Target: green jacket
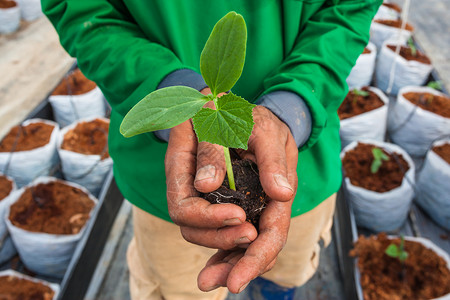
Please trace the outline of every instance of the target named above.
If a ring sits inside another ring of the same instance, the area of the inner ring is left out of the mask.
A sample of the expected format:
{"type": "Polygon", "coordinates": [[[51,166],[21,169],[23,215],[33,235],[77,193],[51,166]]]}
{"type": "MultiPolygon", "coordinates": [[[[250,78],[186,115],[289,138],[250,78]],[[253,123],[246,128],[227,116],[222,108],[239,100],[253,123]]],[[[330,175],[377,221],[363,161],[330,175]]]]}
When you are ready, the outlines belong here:
{"type": "Polygon", "coordinates": [[[299,161],[297,170],[299,178],[298,190],[292,209],[292,216],[296,216],[312,209],[339,189],[342,178],[341,171],[338,108],[348,90],[345,80],[356,60],[368,42],[370,23],[382,0],[213,0],[42,0],[43,10],[55,27],[60,36],[61,43],[68,53],[77,58],[79,67],[86,76],[97,83],[112,106],[109,140],[109,150],[114,162],[115,178],[124,196],[131,202],[142,209],[165,220],[170,220],[167,209],[164,169],[164,160],[167,144],[150,133],[140,135],[127,139],[121,136],[118,129],[123,117],[139,100],[152,91],[170,74],[181,69],[189,69],[199,73],[199,57],[205,43],[215,23],[230,10],[243,15],[247,23],[248,39],[246,61],[242,75],[232,91],[253,103],[263,95],[278,91],[288,91],[301,97],[308,107],[312,128],[308,139],[299,149],[299,161]]]}

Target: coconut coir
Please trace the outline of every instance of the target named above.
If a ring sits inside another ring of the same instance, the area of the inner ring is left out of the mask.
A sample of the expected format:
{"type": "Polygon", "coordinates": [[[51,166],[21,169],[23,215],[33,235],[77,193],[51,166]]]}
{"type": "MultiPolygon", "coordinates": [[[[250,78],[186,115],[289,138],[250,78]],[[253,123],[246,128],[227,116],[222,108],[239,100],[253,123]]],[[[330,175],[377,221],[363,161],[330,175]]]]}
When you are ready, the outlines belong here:
{"type": "MultiPolygon", "coordinates": [[[[379,20],[374,20],[374,22],[388,26],[397,28],[401,28],[402,24],[402,20],[389,20],[377,19],[379,20]]],[[[408,23],[407,23],[405,27],[405,30],[409,31],[413,31],[414,29],[414,27],[408,23]]]]}
{"type": "Polygon", "coordinates": [[[256,164],[250,160],[245,159],[243,160],[234,160],[232,163],[234,178],[235,179],[236,191],[231,190],[229,187],[228,178],[226,177],[222,185],[216,191],[202,195],[208,201],[213,204],[230,203],[235,204],[243,208],[246,214],[247,221],[253,224],[258,230],[259,220],[263,210],[266,206],[268,201],[267,197],[261,185],[259,178],[259,172],[256,164]]]}
{"type": "Polygon", "coordinates": [[[80,122],[72,129],[65,134],[61,148],[68,151],[71,151],[88,155],[100,155],[102,160],[110,156],[107,148],[109,123],[99,119],[88,122],[80,122]]]}
{"type": "Polygon", "coordinates": [[[13,184],[6,176],[0,175],[0,201],[4,199],[5,197],[9,195],[13,187],[13,184]]]}
{"type": "Polygon", "coordinates": [[[399,14],[401,11],[401,7],[396,4],[392,3],[383,3],[382,5],[386,7],[390,8],[398,12],[399,14]]]}
{"type": "MultiPolygon", "coordinates": [[[[415,55],[413,55],[411,48],[403,46],[402,47],[401,45],[399,54],[404,58],[409,61],[413,60],[425,64],[431,64],[431,62],[429,58],[424,54],[421,51],[417,50],[415,55]]],[[[391,51],[395,52],[396,50],[396,45],[387,45],[387,46],[391,51]]]]}
{"type": "Polygon", "coordinates": [[[32,123],[26,126],[20,126],[20,125],[13,127],[5,137],[0,143],[0,152],[9,152],[26,151],[41,147],[47,144],[50,140],[50,138],[54,128],[54,126],[52,125],[40,122],[32,123]]]}
{"type": "Polygon", "coordinates": [[[90,213],[95,204],[88,196],[85,192],[75,187],[67,185],[59,181],[53,181],[48,183],[42,183],[32,187],[27,188],[17,202],[14,203],[11,207],[9,218],[14,225],[28,231],[55,234],[76,234],[81,230],[89,218],[90,213]]]}
{"type": "Polygon", "coordinates": [[[0,276],[0,299],[9,300],[49,300],[53,299],[54,291],[48,286],[38,282],[34,282],[27,279],[21,278],[14,276],[0,276]]]}
{"type": "Polygon", "coordinates": [[[14,1],[4,0],[0,0],[0,9],[4,9],[11,8],[17,6],[16,2],[14,1]]]}
{"type": "Polygon", "coordinates": [[[371,52],[371,50],[369,48],[365,47],[362,54],[370,54],[371,52]]]}
{"type": "Polygon", "coordinates": [[[450,118],[450,98],[429,93],[424,93],[410,92],[405,94],[404,92],[403,97],[412,103],[426,110],[444,117],[446,118],[450,118]]]}
{"type": "Polygon", "coordinates": [[[79,95],[84,94],[92,90],[96,87],[96,84],[85,77],[79,69],[77,69],[64,78],[61,82],[55,89],[51,95],[79,95]]]}
{"type": "Polygon", "coordinates": [[[389,161],[382,161],[382,164],[378,171],[374,174],[371,173],[371,165],[374,159],[372,152],[372,149],[376,147],[370,144],[358,143],[356,147],[346,153],[342,161],[345,176],[349,178],[352,184],[366,189],[382,193],[389,191],[401,185],[405,173],[409,170],[409,166],[401,154],[393,153],[391,154],[382,149],[383,153],[389,157],[389,161]]]}
{"type": "Polygon", "coordinates": [[[440,146],[434,146],[432,150],[449,164],[450,164],[450,144],[448,143],[447,143],[440,146]]]}
{"type": "Polygon", "coordinates": [[[366,96],[360,95],[355,94],[353,91],[349,91],[346,97],[341,105],[338,110],[338,113],[340,120],[343,120],[375,109],[383,106],[384,102],[373,92],[366,87],[364,87],[360,90],[370,93],[366,96]]]}
{"type": "Polygon", "coordinates": [[[403,266],[398,259],[390,257],[384,253],[386,249],[391,243],[400,246],[400,238],[390,239],[383,233],[376,236],[366,237],[360,236],[353,249],[350,253],[351,256],[358,257],[358,265],[361,275],[360,283],[362,287],[365,300],[390,300],[433,299],[450,293],[450,272],[444,259],[439,256],[433,251],[414,241],[405,241],[405,251],[409,254],[403,266]]]}

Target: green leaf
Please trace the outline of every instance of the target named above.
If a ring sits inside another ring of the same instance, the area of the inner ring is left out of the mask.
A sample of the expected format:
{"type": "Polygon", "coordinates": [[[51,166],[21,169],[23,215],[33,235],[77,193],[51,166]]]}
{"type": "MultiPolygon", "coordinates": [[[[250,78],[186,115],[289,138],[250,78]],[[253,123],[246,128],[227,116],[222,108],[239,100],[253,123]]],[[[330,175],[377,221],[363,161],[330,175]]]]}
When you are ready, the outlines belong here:
{"type": "Polygon", "coordinates": [[[200,58],[200,67],[201,73],[206,83],[210,88],[214,97],[220,93],[230,91],[239,78],[243,69],[245,58],[247,34],[246,24],[242,16],[234,12],[230,12],[221,19],[214,27],[209,38],[206,43],[200,58]]]}
{"type": "Polygon", "coordinates": [[[362,90],[354,88],[352,92],[354,95],[366,97],[369,96],[369,92],[362,90]]]}
{"type": "Polygon", "coordinates": [[[372,154],[374,158],[371,165],[371,173],[373,174],[377,173],[382,164],[382,160],[387,161],[389,160],[389,157],[379,148],[376,147],[372,148],[372,154]]]}
{"type": "Polygon", "coordinates": [[[400,252],[398,246],[394,244],[390,244],[388,247],[387,249],[386,247],[385,253],[389,256],[394,258],[398,258],[400,254],[400,252]]]}
{"type": "Polygon", "coordinates": [[[427,88],[428,87],[438,90],[442,90],[442,86],[440,81],[431,81],[427,84],[427,88]]]}
{"type": "Polygon", "coordinates": [[[203,106],[207,102],[212,100],[193,88],[182,86],[174,86],[157,90],[146,96],[131,109],[124,118],[120,127],[120,133],[126,137],[130,137],[142,133],[171,128],[194,116],[203,106]]]}
{"type": "Polygon", "coordinates": [[[407,42],[409,47],[411,51],[411,55],[415,57],[417,56],[417,49],[412,38],[409,38],[407,42]]]}
{"type": "Polygon", "coordinates": [[[408,253],[404,251],[401,251],[399,254],[398,259],[403,262],[408,258],[408,253]]]}
{"type": "Polygon", "coordinates": [[[248,140],[252,132],[254,123],[252,114],[252,110],[256,105],[250,103],[240,97],[230,93],[219,98],[215,110],[207,108],[202,108],[193,118],[194,129],[200,142],[205,141],[211,143],[220,145],[231,148],[236,148],[247,149],[248,140]]]}

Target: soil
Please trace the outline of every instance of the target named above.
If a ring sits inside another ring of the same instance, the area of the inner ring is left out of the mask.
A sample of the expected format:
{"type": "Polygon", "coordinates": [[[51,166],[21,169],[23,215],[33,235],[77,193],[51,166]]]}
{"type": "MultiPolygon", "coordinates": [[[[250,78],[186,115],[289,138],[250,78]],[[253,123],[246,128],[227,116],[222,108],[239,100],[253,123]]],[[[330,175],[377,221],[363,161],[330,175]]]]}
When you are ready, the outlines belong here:
{"type": "Polygon", "coordinates": [[[13,184],[11,180],[9,180],[6,176],[0,175],[0,201],[4,199],[5,197],[9,195],[12,190],[13,186],[13,184]]]}
{"type": "Polygon", "coordinates": [[[408,92],[410,93],[403,93],[403,97],[412,103],[420,107],[421,108],[444,117],[446,118],[450,118],[450,98],[448,97],[435,95],[428,93],[408,92]]]}
{"type": "Polygon", "coordinates": [[[356,95],[351,91],[349,91],[346,97],[341,105],[338,110],[338,113],[340,120],[343,120],[378,108],[383,106],[384,102],[377,96],[377,94],[371,91],[367,87],[363,87],[361,90],[368,92],[370,94],[368,96],[356,95]]]}
{"type": "Polygon", "coordinates": [[[11,8],[17,6],[17,3],[15,1],[1,0],[0,1],[0,8],[3,9],[11,8]]]}
{"type": "MultiPolygon", "coordinates": [[[[400,52],[399,54],[404,58],[409,61],[414,60],[420,62],[424,64],[431,64],[431,62],[429,58],[419,50],[416,51],[416,56],[413,56],[410,48],[405,46],[401,46],[400,48],[400,52]]],[[[387,46],[391,51],[395,52],[396,46],[397,45],[387,45],[387,46]]]]}
{"type": "Polygon", "coordinates": [[[243,208],[246,213],[247,221],[253,224],[258,230],[259,226],[259,219],[264,208],[266,207],[268,200],[259,180],[259,172],[256,164],[250,160],[245,159],[243,160],[234,160],[232,163],[234,178],[235,179],[236,191],[230,190],[228,180],[226,176],[222,185],[215,191],[201,196],[213,204],[228,203],[235,204],[243,208]]]}
{"type": "Polygon", "coordinates": [[[92,90],[96,87],[96,84],[85,77],[79,69],[77,69],[71,73],[62,80],[60,84],[56,87],[52,94],[53,95],[79,95],[84,94],[92,90]]]}
{"type": "Polygon", "coordinates": [[[53,299],[54,291],[48,286],[41,283],[31,281],[26,279],[13,276],[0,276],[0,299],[5,300],[49,300],[53,299]]]}
{"type": "Polygon", "coordinates": [[[382,149],[383,153],[389,157],[389,161],[382,161],[382,164],[377,173],[372,174],[370,169],[374,158],[373,159],[372,149],[376,147],[370,144],[358,143],[356,147],[346,153],[342,161],[345,176],[349,178],[352,184],[366,189],[381,193],[389,191],[401,185],[405,173],[410,169],[408,164],[401,154],[395,153],[391,154],[382,149]]]}
{"type": "Polygon", "coordinates": [[[358,257],[358,265],[361,275],[360,283],[362,287],[365,300],[400,300],[423,299],[434,299],[450,293],[450,272],[444,259],[431,250],[425,247],[421,243],[410,241],[405,241],[405,251],[409,254],[403,265],[397,258],[393,258],[385,254],[386,248],[392,243],[400,246],[400,238],[390,239],[383,232],[377,236],[367,237],[361,236],[356,243],[354,249],[350,251],[350,255],[354,257],[358,257]]]}
{"type": "Polygon", "coordinates": [[[365,47],[362,54],[370,54],[371,52],[369,48],[365,47]]]}
{"type": "Polygon", "coordinates": [[[88,155],[101,155],[102,160],[109,157],[108,148],[107,149],[109,123],[106,122],[100,119],[96,119],[89,122],[80,122],[72,129],[65,134],[61,148],[65,150],[71,151],[88,155]]]}
{"type": "Polygon", "coordinates": [[[440,146],[433,147],[433,149],[432,150],[437,154],[449,164],[450,164],[450,144],[448,143],[447,143],[440,146]]]}
{"type": "Polygon", "coordinates": [[[11,207],[9,218],[14,225],[28,231],[37,232],[42,232],[52,234],[76,234],[81,230],[89,218],[90,213],[95,204],[86,193],[79,189],[59,181],[54,181],[47,183],[42,183],[32,187],[27,188],[17,202],[14,203],[11,207]]]}
{"type": "Polygon", "coordinates": [[[401,7],[396,4],[392,3],[383,3],[382,5],[392,9],[398,12],[399,13],[401,13],[401,7]]]}
{"type": "Polygon", "coordinates": [[[22,126],[20,125],[13,127],[5,137],[0,143],[0,152],[9,152],[26,151],[41,147],[49,143],[52,132],[53,132],[54,126],[52,125],[40,122],[32,123],[26,126],[22,126]]]}
{"type": "MultiPolygon", "coordinates": [[[[402,20],[398,19],[400,20],[375,20],[373,21],[387,26],[393,27],[400,28],[401,28],[402,22],[402,20]]],[[[414,29],[414,27],[408,23],[407,23],[405,27],[405,30],[409,31],[413,31],[414,29]]]]}

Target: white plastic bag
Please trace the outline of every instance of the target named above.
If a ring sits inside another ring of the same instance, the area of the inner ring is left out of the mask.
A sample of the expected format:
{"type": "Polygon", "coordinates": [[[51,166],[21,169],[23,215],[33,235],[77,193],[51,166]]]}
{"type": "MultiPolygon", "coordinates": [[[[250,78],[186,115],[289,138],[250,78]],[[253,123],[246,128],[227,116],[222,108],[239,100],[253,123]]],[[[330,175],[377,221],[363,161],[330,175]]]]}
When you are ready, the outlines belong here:
{"type": "MultiPolygon", "coordinates": [[[[430,149],[427,153],[423,167],[418,176],[417,183],[417,194],[415,200],[432,218],[436,222],[448,230],[450,230],[450,164],[448,163],[433,151],[430,149]]],[[[432,144],[432,148],[436,146],[440,146],[446,144],[450,144],[450,138],[440,140],[432,144]]]]}
{"type": "Polygon", "coordinates": [[[373,21],[370,27],[370,40],[379,50],[387,40],[392,40],[398,42],[396,43],[405,44],[411,36],[412,32],[405,29],[398,28],[391,26],[386,25],[373,21]]]}
{"type": "Polygon", "coordinates": [[[97,86],[94,89],[84,94],[78,95],[52,95],[49,97],[49,101],[52,107],[55,119],[61,127],[67,126],[80,119],[99,117],[104,117],[106,113],[105,100],[101,91],[97,86]]]}
{"type": "Polygon", "coordinates": [[[60,291],[60,288],[58,284],[47,282],[47,281],[31,277],[18,272],[11,269],[7,269],[9,270],[0,271],[0,277],[7,276],[11,276],[16,277],[21,279],[25,279],[33,282],[40,283],[49,287],[53,290],[54,294],[52,300],[56,300],[60,291]]]}
{"type": "Polygon", "coordinates": [[[8,208],[11,204],[11,202],[14,196],[12,195],[16,190],[16,186],[12,178],[8,177],[9,180],[11,180],[13,185],[10,194],[1,200],[0,201],[0,265],[7,261],[17,253],[6,226],[6,224],[4,221],[8,208]]]}
{"type": "MultiPolygon", "coordinates": [[[[62,278],[69,264],[78,242],[82,236],[88,223],[76,234],[53,234],[33,232],[22,229],[13,225],[9,219],[9,207],[5,219],[7,226],[21,259],[27,268],[36,273],[53,277],[62,278]]],[[[85,192],[96,205],[98,200],[83,187],[76,184],[59,180],[59,181],[77,188],[85,192]]],[[[58,179],[50,177],[40,177],[27,187],[34,186],[42,183],[46,183],[54,181],[58,181],[58,179]]],[[[16,193],[14,193],[15,197],[12,201],[11,205],[15,203],[24,192],[26,187],[25,186],[16,193]]],[[[94,207],[90,214],[92,217],[92,211],[96,208],[94,207]]],[[[92,221],[89,218],[88,222],[92,221]]]]}
{"type": "Polygon", "coordinates": [[[375,16],[374,17],[375,20],[396,20],[400,18],[400,13],[397,11],[396,10],[384,5],[381,5],[378,10],[375,16]]]}
{"type": "Polygon", "coordinates": [[[433,142],[450,134],[450,119],[420,108],[404,98],[403,94],[410,92],[429,93],[436,95],[445,96],[445,95],[429,87],[419,87],[409,86],[401,89],[398,94],[397,99],[391,109],[388,116],[388,132],[390,137],[393,141],[404,149],[412,156],[423,157],[433,142]]]}
{"type": "Polygon", "coordinates": [[[0,34],[3,33],[11,33],[15,31],[19,28],[20,24],[20,8],[17,4],[15,7],[8,8],[6,9],[0,8],[0,34]]]}
{"type": "Polygon", "coordinates": [[[369,87],[369,90],[375,93],[384,103],[384,105],[378,108],[350,118],[345,119],[340,121],[341,126],[340,129],[340,133],[342,148],[346,147],[349,144],[354,141],[365,139],[370,139],[380,141],[384,141],[387,123],[388,105],[388,98],[379,88],[369,87]]]}
{"type": "Polygon", "coordinates": [[[88,189],[93,195],[98,196],[105,178],[107,174],[110,170],[113,164],[112,158],[109,157],[102,160],[100,155],[89,155],[61,149],[65,134],[70,130],[74,129],[79,122],[89,122],[96,119],[99,119],[109,124],[109,120],[105,118],[93,118],[91,119],[84,119],[74,123],[62,129],[60,132],[59,138],[57,146],[62,166],[62,171],[65,179],[72,182],[78,183],[88,189]]]}
{"type": "Polygon", "coordinates": [[[407,60],[399,55],[396,56],[394,51],[388,48],[387,45],[395,45],[388,41],[383,45],[378,58],[376,68],[376,84],[382,91],[386,92],[389,86],[392,66],[395,62],[395,71],[393,74],[393,84],[391,94],[396,95],[401,88],[413,85],[420,86],[424,84],[428,78],[433,68],[432,64],[426,64],[413,60],[407,60]]]}
{"type": "Polygon", "coordinates": [[[17,0],[19,4],[21,11],[21,15],[24,20],[28,21],[32,21],[37,19],[44,15],[43,14],[43,13],[40,0],[17,0]]]}
{"type": "Polygon", "coordinates": [[[375,63],[377,54],[377,50],[374,44],[369,42],[367,48],[372,52],[365,54],[361,54],[358,58],[355,65],[352,69],[350,74],[346,80],[347,83],[350,88],[359,88],[365,86],[370,85],[375,68],[375,63]]]}
{"type": "MultiPolygon", "coordinates": [[[[343,184],[346,197],[351,203],[354,212],[357,225],[370,229],[376,232],[397,230],[405,222],[414,196],[414,190],[412,185],[414,185],[415,167],[409,155],[402,149],[396,145],[384,142],[369,140],[364,140],[360,142],[374,145],[381,148],[390,153],[401,154],[410,167],[404,176],[401,186],[386,192],[382,193],[369,190],[353,185],[348,177],[345,176],[343,184]]],[[[353,149],[358,145],[356,141],[347,146],[341,153],[341,159],[345,157],[345,153],[353,149]]]]}
{"type": "Polygon", "coordinates": [[[59,161],[56,145],[59,132],[59,128],[58,124],[52,121],[41,119],[30,119],[23,122],[22,125],[26,126],[33,123],[42,122],[53,126],[54,128],[49,141],[46,145],[28,151],[4,152],[0,152],[0,172],[4,173],[7,166],[6,174],[14,179],[15,183],[19,188],[29,183],[39,176],[49,175],[54,168],[58,165],[59,161]]]}

